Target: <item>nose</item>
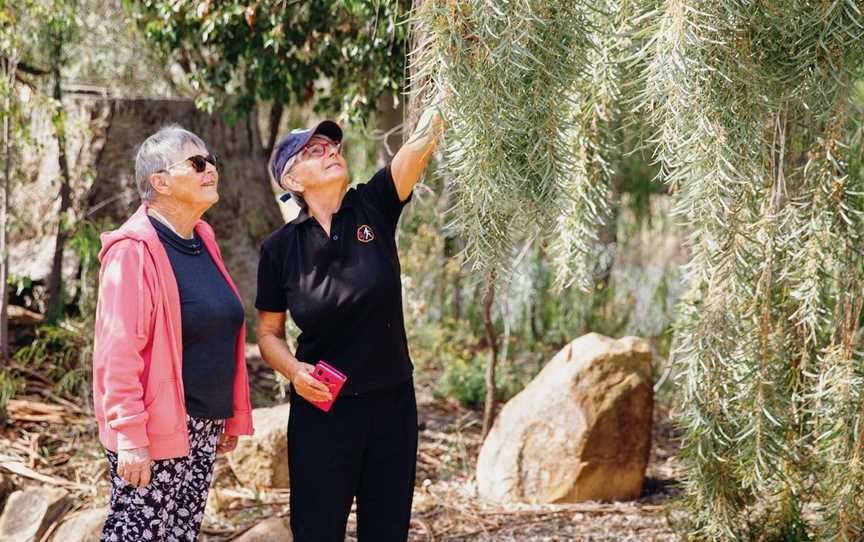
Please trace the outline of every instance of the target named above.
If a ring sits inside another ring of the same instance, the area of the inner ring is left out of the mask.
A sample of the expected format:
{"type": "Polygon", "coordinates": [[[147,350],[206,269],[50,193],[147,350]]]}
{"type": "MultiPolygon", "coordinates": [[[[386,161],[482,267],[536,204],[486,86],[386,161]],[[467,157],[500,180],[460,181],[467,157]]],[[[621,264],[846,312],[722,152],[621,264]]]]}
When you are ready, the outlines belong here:
{"type": "Polygon", "coordinates": [[[219,172],[215,165],[212,164],[207,161],[205,169],[204,174],[213,177],[213,179],[218,181],[219,177],[219,172]]]}

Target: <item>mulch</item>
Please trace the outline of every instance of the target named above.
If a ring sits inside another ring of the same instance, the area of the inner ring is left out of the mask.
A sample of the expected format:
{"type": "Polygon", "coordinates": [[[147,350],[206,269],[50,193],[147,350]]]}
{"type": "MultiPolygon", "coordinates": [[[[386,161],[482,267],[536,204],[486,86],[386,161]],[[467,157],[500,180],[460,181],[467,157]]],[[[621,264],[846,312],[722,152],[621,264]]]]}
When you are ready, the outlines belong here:
{"type": "MultiPolygon", "coordinates": [[[[635,501],[608,503],[591,502],[554,505],[504,505],[484,501],[477,494],[473,470],[480,446],[481,412],[467,409],[452,401],[434,398],[428,386],[417,384],[421,427],[417,477],[410,542],[484,541],[517,542],[588,541],[676,541],[671,503],[680,490],[681,469],[675,458],[678,438],[666,407],[659,403],[655,409],[652,452],[642,495],[635,501]]],[[[19,396],[8,405],[11,423],[0,431],[0,472],[13,478],[16,487],[45,484],[63,487],[74,495],[72,512],[107,505],[110,488],[104,454],[98,442],[93,418],[70,398],[61,397],[28,383],[27,396],[19,396]]],[[[288,490],[256,491],[240,486],[223,457],[219,458],[200,540],[214,542],[231,541],[266,517],[288,515],[288,490]]],[[[356,521],[352,510],[346,540],[356,542],[356,521]]],[[[258,391],[262,395],[273,389],[273,382],[264,382],[258,391]]]]}

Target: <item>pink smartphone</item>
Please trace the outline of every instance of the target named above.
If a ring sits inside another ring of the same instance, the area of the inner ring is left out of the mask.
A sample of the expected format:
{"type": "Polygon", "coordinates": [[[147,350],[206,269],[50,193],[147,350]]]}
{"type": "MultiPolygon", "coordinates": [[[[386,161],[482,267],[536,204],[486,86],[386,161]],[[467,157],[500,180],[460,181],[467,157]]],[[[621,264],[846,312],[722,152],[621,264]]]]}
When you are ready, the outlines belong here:
{"type": "Polygon", "coordinates": [[[325,412],[329,411],[347,379],[345,375],[322,360],[319,360],[312,373],[313,378],[325,384],[330,390],[332,397],[329,401],[309,401],[314,405],[325,412]]]}

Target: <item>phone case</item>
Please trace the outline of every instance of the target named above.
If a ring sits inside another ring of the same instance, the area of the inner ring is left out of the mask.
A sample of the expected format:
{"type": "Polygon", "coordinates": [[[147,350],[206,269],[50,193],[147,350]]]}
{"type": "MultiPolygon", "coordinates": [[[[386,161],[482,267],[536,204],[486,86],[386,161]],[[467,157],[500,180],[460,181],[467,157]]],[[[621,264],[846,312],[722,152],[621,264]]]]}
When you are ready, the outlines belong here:
{"type": "Polygon", "coordinates": [[[325,384],[331,390],[332,398],[328,401],[309,401],[314,405],[323,411],[328,413],[347,379],[345,375],[322,360],[319,360],[312,373],[313,378],[325,384]]]}

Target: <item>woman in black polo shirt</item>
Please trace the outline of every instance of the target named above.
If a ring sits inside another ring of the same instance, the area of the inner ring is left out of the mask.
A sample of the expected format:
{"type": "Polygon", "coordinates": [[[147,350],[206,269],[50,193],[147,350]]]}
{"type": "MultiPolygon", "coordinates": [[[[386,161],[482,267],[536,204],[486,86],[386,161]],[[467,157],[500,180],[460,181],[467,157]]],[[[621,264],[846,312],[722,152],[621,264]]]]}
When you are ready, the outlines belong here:
{"type": "Polygon", "coordinates": [[[377,172],[369,181],[349,190],[349,175],[341,150],[342,132],[338,125],[327,120],[310,129],[293,131],[276,145],[269,167],[274,179],[302,207],[298,216],[262,242],[256,306],[259,312],[258,339],[262,355],[269,365],[292,381],[291,408],[288,425],[288,455],[291,490],[291,525],[295,542],[342,542],[353,498],[357,497],[357,525],[359,542],[400,542],[407,539],[414,485],[417,444],[417,412],[402,310],[400,268],[395,239],[398,220],[444,129],[438,112],[430,109],[422,116],[415,134],[395,155],[391,164],[377,172]],[[308,402],[330,400],[330,390],[311,376],[311,370],[320,359],[347,375],[347,382],[328,413],[308,402]],[[301,331],[296,356],[289,351],[284,334],[287,309],[301,331]]]}

